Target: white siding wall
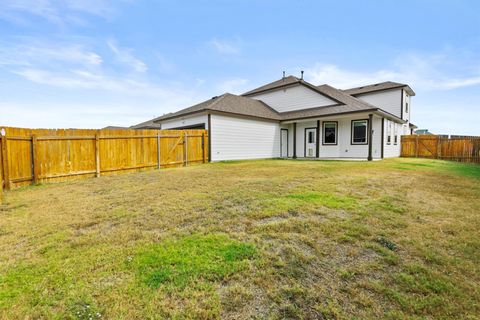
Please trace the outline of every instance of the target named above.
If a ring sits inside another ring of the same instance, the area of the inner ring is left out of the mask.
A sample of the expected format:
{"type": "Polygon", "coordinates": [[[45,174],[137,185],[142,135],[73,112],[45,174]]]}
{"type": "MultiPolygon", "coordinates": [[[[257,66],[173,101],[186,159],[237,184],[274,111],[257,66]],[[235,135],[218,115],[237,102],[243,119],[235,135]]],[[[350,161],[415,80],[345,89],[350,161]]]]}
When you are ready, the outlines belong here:
{"type": "Polygon", "coordinates": [[[356,97],[371,104],[380,108],[398,117],[401,117],[401,96],[403,90],[399,89],[391,90],[370,93],[357,96],[356,97]]]}
{"type": "Polygon", "coordinates": [[[403,133],[404,125],[396,123],[392,121],[385,119],[384,124],[385,128],[384,129],[384,158],[399,157],[401,148],[401,136],[403,133]],[[391,136],[391,143],[387,144],[389,133],[391,136]],[[395,140],[394,136],[396,131],[397,133],[397,144],[395,144],[395,140]]]}
{"type": "Polygon", "coordinates": [[[284,112],[303,109],[337,104],[337,102],[302,85],[295,86],[259,94],[250,97],[264,102],[279,112],[284,112]]]}
{"type": "MultiPolygon", "coordinates": [[[[338,135],[337,139],[338,141],[337,146],[321,145],[320,148],[320,157],[362,158],[368,158],[368,145],[351,145],[351,136],[352,132],[351,130],[352,120],[357,120],[368,119],[368,115],[338,119],[338,135]]],[[[373,117],[373,134],[372,157],[375,158],[381,158],[381,118],[377,117],[373,117]]]]}
{"type": "Polygon", "coordinates": [[[208,120],[207,115],[189,115],[191,116],[187,116],[180,118],[164,121],[161,122],[161,129],[168,129],[187,126],[199,124],[205,124],[205,129],[208,129],[208,120]]]}
{"type": "Polygon", "coordinates": [[[280,157],[280,128],[279,123],[266,121],[212,114],[211,117],[211,138],[212,148],[211,153],[212,157],[212,161],[249,159],[272,158],[280,157]]]}
{"type": "MultiPolygon", "coordinates": [[[[368,119],[368,114],[364,115],[358,115],[345,118],[321,120],[320,141],[320,158],[368,158],[368,145],[351,145],[351,121],[354,120],[368,119]],[[323,145],[323,121],[337,121],[338,123],[337,145],[323,145]]],[[[376,159],[381,159],[381,148],[382,144],[381,135],[381,117],[373,116],[373,135],[372,156],[376,159]]],[[[316,127],[316,120],[314,121],[297,123],[297,157],[304,157],[305,135],[305,128],[316,127]]],[[[292,152],[289,152],[289,156],[293,156],[293,134],[292,130],[289,130],[289,135],[292,135],[292,152]]],[[[291,127],[287,127],[293,129],[293,125],[288,125],[291,127]]]]}

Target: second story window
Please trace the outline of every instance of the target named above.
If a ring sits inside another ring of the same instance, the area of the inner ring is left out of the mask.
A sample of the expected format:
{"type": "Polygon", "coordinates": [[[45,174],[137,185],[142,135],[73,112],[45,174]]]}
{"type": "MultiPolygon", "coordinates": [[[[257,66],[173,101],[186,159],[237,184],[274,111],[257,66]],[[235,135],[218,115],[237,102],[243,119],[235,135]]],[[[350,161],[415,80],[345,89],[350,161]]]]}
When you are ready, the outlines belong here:
{"type": "Polygon", "coordinates": [[[406,102],[406,105],[405,110],[407,114],[409,111],[409,104],[410,103],[406,102]]]}

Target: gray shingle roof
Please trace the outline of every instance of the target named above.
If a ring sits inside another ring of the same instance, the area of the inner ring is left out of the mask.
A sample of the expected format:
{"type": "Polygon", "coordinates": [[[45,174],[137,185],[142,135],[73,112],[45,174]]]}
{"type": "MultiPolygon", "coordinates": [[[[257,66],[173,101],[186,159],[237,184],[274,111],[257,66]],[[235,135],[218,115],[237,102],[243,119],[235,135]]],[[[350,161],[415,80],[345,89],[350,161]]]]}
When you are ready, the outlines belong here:
{"type": "Polygon", "coordinates": [[[273,109],[263,102],[258,100],[226,93],[222,95],[205,101],[193,106],[174,113],[170,113],[157,118],[152,121],[156,122],[173,118],[175,118],[179,116],[197,112],[210,110],[213,111],[223,112],[256,117],[275,120],[280,120],[281,118],[278,112],[273,109]]]}
{"type": "Polygon", "coordinates": [[[286,77],[281,79],[270,83],[260,87],[254,89],[243,94],[242,95],[242,96],[246,96],[265,91],[284,86],[293,84],[298,83],[301,81],[299,78],[292,76],[288,76],[286,77]]]}
{"type": "Polygon", "coordinates": [[[315,108],[301,110],[281,113],[282,120],[289,120],[296,119],[319,116],[325,116],[332,114],[348,113],[366,111],[376,110],[380,108],[349,95],[337,89],[325,84],[317,87],[307,83],[305,83],[307,86],[316,88],[319,92],[339,102],[338,105],[327,106],[315,108]]]}
{"type": "Polygon", "coordinates": [[[409,95],[414,96],[415,92],[406,84],[399,83],[390,81],[386,81],[388,82],[385,82],[369,85],[354,88],[343,90],[342,91],[351,95],[356,95],[373,92],[397,88],[404,88],[407,92],[409,95]]]}
{"type": "MultiPolygon", "coordinates": [[[[154,119],[153,122],[157,123],[161,121],[203,111],[214,111],[255,117],[280,121],[285,120],[291,120],[304,118],[325,116],[337,114],[352,113],[365,111],[377,111],[382,112],[393,118],[398,118],[389,114],[375,106],[355,97],[348,92],[357,88],[346,90],[340,90],[325,84],[319,86],[315,86],[303,80],[292,76],[286,77],[250,91],[240,96],[227,93],[174,113],[170,113],[154,119]],[[261,92],[295,84],[303,85],[337,102],[335,105],[317,107],[294,111],[279,113],[263,102],[246,96],[261,92]]],[[[386,87],[392,88],[394,83],[396,88],[402,86],[410,88],[406,85],[390,82],[381,86],[383,91],[386,87]]]]}

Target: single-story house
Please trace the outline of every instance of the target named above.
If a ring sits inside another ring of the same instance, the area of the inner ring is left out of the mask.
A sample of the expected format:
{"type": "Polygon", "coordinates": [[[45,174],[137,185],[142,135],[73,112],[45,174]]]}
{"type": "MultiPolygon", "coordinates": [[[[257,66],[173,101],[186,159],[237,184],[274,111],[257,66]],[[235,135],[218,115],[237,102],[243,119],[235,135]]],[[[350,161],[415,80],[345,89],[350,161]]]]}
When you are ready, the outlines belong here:
{"type": "Polygon", "coordinates": [[[241,95],[226,93],[177,112],[166,114],[147,122],[149,125],[158,124],[161,129],[209,129],[209,161],[270,158],[309,158],[332,159],[344,158],[372,160],[400,156],[400,136],[411,134],[410,122],[411,106],[410,98],[416,94],[408,85],[394,82],[386,82],[344,90],[340,90],[326,84],[317,86],[307,82],[301,77],[285,76],[278,80],[247,92],[241,95]]]}

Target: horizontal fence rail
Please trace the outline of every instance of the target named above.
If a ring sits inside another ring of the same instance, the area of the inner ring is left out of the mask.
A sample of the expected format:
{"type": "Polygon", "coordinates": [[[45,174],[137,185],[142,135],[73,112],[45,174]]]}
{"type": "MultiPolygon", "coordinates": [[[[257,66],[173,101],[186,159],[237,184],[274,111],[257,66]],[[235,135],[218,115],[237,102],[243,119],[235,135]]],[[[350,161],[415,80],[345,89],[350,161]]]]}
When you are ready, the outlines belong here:
{"type": "Polygon", "coordinates": [[[204,163],[208,161],[208,130],[151,130],[105,129],[101,130],[79,129],[29,129],[6,127],[0,127],[1,136],[0,145],[0,178],[3,188],[10,189],[26,185],[55,181],[62,181],[138,170],[182,166],[191,164],[204,163]]]}
{"type": "Polygon", "coordinates": [[[411,135],[407,136],[402,136],[401,143],[401,157],[410,157],[427,158],[448,160],[462,162],[480,163],[480,137],[466,137],[427,135],[411,135]]]}

